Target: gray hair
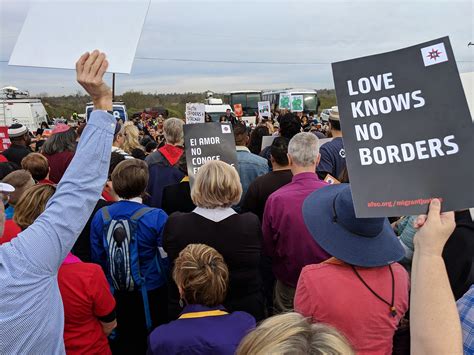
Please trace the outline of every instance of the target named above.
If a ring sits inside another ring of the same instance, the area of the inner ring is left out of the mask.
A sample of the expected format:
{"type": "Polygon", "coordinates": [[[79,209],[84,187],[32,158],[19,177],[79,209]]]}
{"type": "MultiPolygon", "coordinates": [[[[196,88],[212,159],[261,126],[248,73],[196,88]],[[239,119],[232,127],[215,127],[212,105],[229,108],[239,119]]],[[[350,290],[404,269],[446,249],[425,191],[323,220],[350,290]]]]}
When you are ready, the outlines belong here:
{"type": "Polygon", "coordinates": [[[163,127],[164,132],[164,136],[168,144],[177,145],[183,145],[184,141],[183,125],[185,125],[181,119],[172,117],[174,118],[169,118],[165,120],[163,127]]]}
{"type": "Polygon", "coordinates": [[[307,132],[303,132],[295,135],[290,141],[288,147],[288,154],[292,159],[295,164],[299,166],[304,167],[310,166],[316,163],[317,156],[319,155],[319,140],[314,134],[307,132]]]}
{"type": "Polygon", "coordinates": [[[49,155],[66,151],[74,152],[76,149],[76,140],[77,136],[75,131],[72,127],[68,131],[59,133],[52,134],[44,143],[41,150],[44,154],[49,155]]]}

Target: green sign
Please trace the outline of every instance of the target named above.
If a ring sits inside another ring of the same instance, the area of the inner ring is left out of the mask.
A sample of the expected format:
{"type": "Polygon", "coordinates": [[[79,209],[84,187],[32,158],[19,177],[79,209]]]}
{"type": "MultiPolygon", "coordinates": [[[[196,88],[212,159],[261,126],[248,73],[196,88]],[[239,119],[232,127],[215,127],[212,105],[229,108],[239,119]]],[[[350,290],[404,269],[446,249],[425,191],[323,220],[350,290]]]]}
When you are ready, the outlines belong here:
{"type": "Polygon", "coordinates": [[[291,111],[294,112],[302,112],[303,110],[303,95],[292,95],[291,98],[291,111]]]}
{"type": "Polygon", "coordinates": [[[280,94],[279,99],[279,108],[282,109],[290,109],[290,94],[280,94]]]}

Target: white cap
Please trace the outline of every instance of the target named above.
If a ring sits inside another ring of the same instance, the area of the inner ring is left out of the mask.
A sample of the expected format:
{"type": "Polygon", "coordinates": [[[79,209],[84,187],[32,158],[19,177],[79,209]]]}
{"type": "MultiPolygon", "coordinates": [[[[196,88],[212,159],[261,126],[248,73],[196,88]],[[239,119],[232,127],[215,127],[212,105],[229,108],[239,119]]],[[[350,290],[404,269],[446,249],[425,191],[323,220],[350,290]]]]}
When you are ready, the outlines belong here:
{"type": "Polygon", "coordinates": [[[5,183],[1,183],[0,181],[0,192],[11,192],[15,191],[15,189],[12,185],[5,183]]]}

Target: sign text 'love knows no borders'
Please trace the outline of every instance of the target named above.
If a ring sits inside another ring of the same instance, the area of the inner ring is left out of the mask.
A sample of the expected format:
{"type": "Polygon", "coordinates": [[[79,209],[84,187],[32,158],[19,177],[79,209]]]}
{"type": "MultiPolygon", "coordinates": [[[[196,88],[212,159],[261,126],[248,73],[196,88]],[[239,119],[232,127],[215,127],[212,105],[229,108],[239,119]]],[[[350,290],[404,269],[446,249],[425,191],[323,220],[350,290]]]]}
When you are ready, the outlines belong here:
{"type": "Polygon", "coordinates": [[[195,176],[201,166],[210,160],[221,160],[235,167],[237,166],[237,159],[235,143],[232,127],[230,123],[223,123],[215,122],[213,123],[191,124],[184,125],[184,130],[185,150],[188,174],[189,175],[191,188],[194,182],[195,176]]]}
{"type": "Polygon", "coordinates": [[[357,217],[399,216],[426,213],[431,198],[441,198],[443,211],[464,209],[474,206],[474,167],[474,128],[449,39],[445,37],[396,51],[334,63],[332,66],[346,154],[346,158],[357,217]]]}

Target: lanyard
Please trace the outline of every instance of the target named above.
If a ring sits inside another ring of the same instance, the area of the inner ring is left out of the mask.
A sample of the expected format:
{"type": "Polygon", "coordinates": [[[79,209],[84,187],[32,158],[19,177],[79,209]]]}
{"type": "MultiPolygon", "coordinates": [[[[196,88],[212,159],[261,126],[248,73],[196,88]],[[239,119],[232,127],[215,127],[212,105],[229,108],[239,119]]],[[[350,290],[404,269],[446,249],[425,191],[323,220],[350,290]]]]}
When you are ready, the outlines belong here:
{"type": "Polygon", "coordinates": [[[209,311],[194,312],[186,313],[182,314],[178,319],[183,319],[198,318],[214,316],[221,316],[226,315],[229,313],[221,310],[211,310],[209,311]]]}
{"type": "Polygon", "coordinates": [[[392,317],[395,317],[397,314],[396,308],[394,307],[395,287],[395,282],[393,272],[391,265],[388,265],[390,271],[392,284],[391,302],[390,303],[388,302],[379,295],[365,282],[361,276],[357,271],[354,266],[351,265],[351,267],[359,279],[369,291],[381,301],[388,305],[390,309],[390,313],[392,317]]]}

